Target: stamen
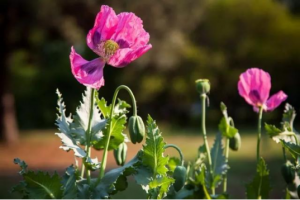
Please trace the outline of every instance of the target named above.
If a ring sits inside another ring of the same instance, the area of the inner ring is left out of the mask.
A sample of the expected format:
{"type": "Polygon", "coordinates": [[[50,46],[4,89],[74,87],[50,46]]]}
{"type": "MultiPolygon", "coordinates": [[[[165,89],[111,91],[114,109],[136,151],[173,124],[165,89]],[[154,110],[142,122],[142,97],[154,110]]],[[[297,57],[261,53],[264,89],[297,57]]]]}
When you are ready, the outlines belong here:
{"type": "Polygon", "coordinates": [[[106,42],[105,40],[104,47],[105,58],[109,59],[111,56],[115,54],[115,53],[119,48],[119,46],[115,41],[111,40],[107,40],[106,42]]]}

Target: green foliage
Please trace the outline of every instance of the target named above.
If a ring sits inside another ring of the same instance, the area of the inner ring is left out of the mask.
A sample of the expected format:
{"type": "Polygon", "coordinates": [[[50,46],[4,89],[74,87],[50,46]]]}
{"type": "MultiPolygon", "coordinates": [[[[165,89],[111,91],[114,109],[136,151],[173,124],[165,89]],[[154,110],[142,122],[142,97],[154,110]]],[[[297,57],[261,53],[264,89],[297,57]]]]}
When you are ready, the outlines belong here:
{"type": "Polygon", "coordinates": [[[22,194],[23,198],[38,199],[55,198],[53,199],[62,198],[63,194],[63,190],[61,189],[62,185],[61,183],[61,179],[56,172],[55,172],[53,176],[51,176],[47,173],[46,173],[39,171],[36,173],[32,171],[27,171],[27,164],[23,161],[17,158],[18,159],[14,159],[15,164],[18,164],[21,168],[20,174],[22,175],[24,180],[22,181],[17,185],[12,188],[12,192],[18,192],[22,194]]]}
{"type": "Polygon", "coordinates": [[[165,143],[162,136],[160,131],[154,120],[153,120],[149,114],[147,122],[147,136],[145,146],[144,144],[140,156],[140,162],[136,166],[137,173],[134,174],[134,177],[137,183],[141,185],[148,195],[148,198],[162,199],[166,196],[171,186],[175,180],[171,177],[172,171],[167,168],[168,165],[171,169],[175,162],[177,162],[175,158],[169,163],[169,158],[164,156],[164,149],[165,143]]]}
{"type": "Polygon", "coordinates": [[[158,175],[156,178],[149,183],[149,189],[150,187],[149,194],[150,194],[149,197],[152,198],[156,199],[160,199],[164,198],[165,195],[168,191],[171,184],[174,183],[175,180],[171,177],[158,175]]]}
{"type": "Polygon", "coordinates": [[[181,164],[180,159],[176,157],[170,157],[168,162],[167,166],[170,172],[174,172],[175,168],[179,165],[181,164]]]}
{"type": "Polygon", "coordinates": [[[123,132],[125,128],[126,120],[127,119],[126,115],[122,115],[118,116],[114,116],[109,123],[111,123],[111,129],[109,130],[109,126],[105,126],[107,127],[103,130],[104,137],[93,145],[95,149],[104,149],[105,147],[105,141],[106,141],[109,134],[109,131],[111,132],[109,147],[108,149],[110,150],[117,149],[120,144],[124,142],[125,138],[123,132]]]}
{"type": "Polygon", "coordinates": [[[146,143],[147,144],[143,145],[143,150],[142,161],[144,165],[150,167],[154,177],[157,175],[166,175],[167,170],[166,166],[168,162],[168,157],[163,157],[165,143],[162,136],[160,131],[156,124],[156,122],[152,119],[150,115],[148,116],[147,125],[147,134],[146,143]]]}
{"type": "Polygon", "coordinates": [[[232,120],[233,119],[229,117],[227,112],[227,108],[225,104],[222,101],[220,104],[220,109],[223,115],[223,116],[218,126],[219,130],[222,134],[224,137],[229,138],[233,138],[238,131],[234,126],[235,125],[230,124],[230,120],[232,120]]]}
{"type": "Polygon", "coordinates": [[[63,186],[62,185],[63,194],[62,198],[65,199],[73,199],[77,198],[77,184],[76,182],[78,178],[79,180],[79,176],[77,170],[78,169],[75,169],[73,165],[70,165],[66,170],[65,174],[62,179],[62,182],[61,182],[63,186]]]}
{"type": "Polygon", "coordinates": [[[213,175],[212,179],[213,180],[209,179],[209,185],[216,187],[221,183],[223,176],[226,173],[229,168],[225,157],[223,154],[222,140],[222,136],[219,132],[216,136],[214,144],[211,150],[211,154],[212,164],[213,175]]]}
{"type": "Polygon", "coordinates": [[[96,96],[96,99],[97,105],[104,117],[105,118],[109,118],[110,111],[111,109],[111,105],[107,106],[107,102],[106,101],[102,96],[101,101],[98,96],[98,91],[95,96],[96,96]]]}
{"type": "Polygon", "coordinates": [[[293,156],[296,160],[299,155],[300,157],[300,146],[296,144],[288,142],[286,142],[283,140],[281,140],[282,145],[287,149],[288,149],[292,156],[293,156]]]}
{"type": "Polygon", "coordinates": [[[95,143],[103,138],[102,130],[106,124],[106,120],[100,118],[97,107],[93,104],[93,113],[91,113],[91,89],[87,88],[83,97],[83,101],[77,109],[76,114],[73,121],[70,116],[66,118],[65,111],[65,105],[63,101],[61,93],[57,89],[58,99],[58,111],[56,123],[60,132],[55,134],[60,137],[63,145],[59,147],[66,151],[73,150],[75,155],[82,158],[86,156],[86,152],[78,145],[81,144],[85,145],[88,140],[93,140],[90,142],[95,143]],[[86,134],[88,127],[88,120],[91,115],[91,138],[86,138],[86,134]]]}
{"type": "Polygon", "coordinates": [[[123,166],[122,167],[116,168],[106,173],[99,184],[97,186],[93,194],[93,198],[98,198],[96,199],[103,198],[107,198],[111,195],[116,193],[117,191],[121,191],[127,188],[127,179],[126,177],[135,173],[136,172],[135,168],[135,164],[137,164],[139,160],[140,153],[138,153],[134,158],[123,166]]]}
{"type": "Polygon", "coordinates": [[[91,96],[92,90],[92,89],[88,87],[83,95],[83,99],[80,105],[77,109],[76,111],[76,115],[74,115],[74,120],[72,124],[72,131],[76,135],[72,135],[77,139],[78,138],[81,144],[86,145],[88,140],[89,142],[92,138],[86,138],[86,134],[89,130],[88,131],[89,125],[89,119],[91,120],[90,123],[91,131],[90,135],[95,136],[98,140],[102,139],[103,135],[102,130],[105,126],[106,125],[106,121],[105,119],[101,119],[98,108],[95,103],[91,104],[93,102],[97,99],[93,96],[91,96]]]}
{"type": "Polygon", "coordinates": [[[246,194],[248,199],[266,199],[269,197],[269,193],[271,189],[270,185],[269,176],[269,171],[263,158],[260,158],[260,159],[257,165],[256,174],[254,178],[250,183],[246,185],[246,190],[247,188],[246,194]]]}
{"type": "Polygon", "coordinates": [[[229,124],[228,123],[225,117],[223,117],[220,122],[219,125],[219,130],[222,134],[224,137],[231,138],[239,131],[234,127],[229,124]]]}
{"type": "MultiPolygon", "coordinates": [[[[76,144],[80,141],[74,139],[72,132],[73,134],[73,132],[70,127],[72,122],[71,115],[70,117],[66,117],[65,112],[65,105],[63,101],[61,93],[57,90],[58,100],[58,112],[57,117],[56,124],[61,132],[59,133],[55,133],[59,138],[60,136],[63,145],[59,147],[66,151],[73,150],[76,157],[85,157],[86,155],[85,151],[76,144]]],[[[84,140],[84,136],[81,136],[83,137],[79,139],[77,136],[77,139],[82,140],[84,140]]]]}
{"type": "Polygon", "coordinates": [[[98,150],[100,149],[104,149],[105,145],[105,143],[109,134],[109,132],[111,132],[110,141],[108,149],[110,150],[117,149],[120,144],[124,142],[125,138],[125,136],[123,133],[127,119],[126,113],[127,115],[128,111],[127,108],[130,108],[130,105],[126,103],[126,102],[119,99],[118,98],[118,103],[115,105],[114,110],[112,114],[112,119],[110,119],[111,105],[107,106],[105,101],[103,97],[101,100],[97,99],[96,98],[97,104],[98,106],[108,122],[109,123],[111,123],[110,131],[108,124],[103,131],[103,133],[104,137],[97,141],[93,143],[93,147],[98,150]]]}
{"type": "Polygon", "coordinates": [[[288,123],[289,127],[289,130],[292,131],[293,131],[293,124],[296,116],[296,112],[294,108],[294,106],[293,108],[290,104],[286,103],[285,108],[282,119],[282,122],[285,123],[285,122],[288,123]]]}
{"type": "Polygon", "coordinates": [[[93,159],[89,157],[85,157],[87,158],[84,158],[84,164],[89,170],[94,171],[98,169],[100,169],[100,164],[101,164],[98,160],[98,158],[95,158],[93,159]]]}
{"type": "Polygon", "coordinates": [[[25,163],[26,162],[19,159],[20,158],[15,158],[14,160],[14,164],[18,164],[20,166],[21,170],[19,172],[20,175],[24,175],[22,174],[26,173],[28,165],[25,163]]]}
{"type": "Polygon", "coordinates": [[[295,142],[295,133],[294,133],[290,131],[285,130],[287,129],[282,130],[278,128],[274,125],[270,125],[266,123],[265,124],[265,129],[267,133],[275,142],[279,143],[281,141],[279,140],[284,140],[286,142],[295,142]]]}

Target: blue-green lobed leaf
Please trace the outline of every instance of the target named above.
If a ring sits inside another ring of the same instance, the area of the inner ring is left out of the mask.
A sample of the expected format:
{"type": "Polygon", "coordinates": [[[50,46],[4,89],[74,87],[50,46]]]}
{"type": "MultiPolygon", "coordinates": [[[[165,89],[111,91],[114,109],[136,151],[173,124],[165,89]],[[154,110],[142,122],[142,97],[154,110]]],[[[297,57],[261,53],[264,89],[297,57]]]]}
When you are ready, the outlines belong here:
{"type": "Polygon", "coordinates": [[[223,154],[222,140],[222,136],[219,132],[216,136],[214,144],[211,150],[212,167],[213,173],[213,180],[209,179],[209,185],[213,185],[216,187],[220,184],[223,176],[227,171],[229,168],[228,164],[224,155],[223,154]]]}

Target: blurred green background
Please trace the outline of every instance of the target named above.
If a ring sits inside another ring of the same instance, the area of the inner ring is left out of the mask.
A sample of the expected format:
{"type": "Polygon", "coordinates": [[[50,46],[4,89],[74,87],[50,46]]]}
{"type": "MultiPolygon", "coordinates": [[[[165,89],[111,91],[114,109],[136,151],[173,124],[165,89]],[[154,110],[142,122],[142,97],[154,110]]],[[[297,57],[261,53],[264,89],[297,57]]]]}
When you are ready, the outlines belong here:
{"type": "MultiPolygon", "coordinates": [[[[144,119],[149,112],[160,124],[165,124],[167,135],[180,128],[182,135],[193,135],[194,131],[189,131],[188,127],[194,129],[200,126],[200,102],[195,89],[194,81],[199,78],[208,78],[211,82],[210,106],[208,112],[208,124],[215,131],[221,116],[219,109],[220,100],[227,104],[229,114],[234,118],[237,127],[244,127],[251,134],[256,126],[256,116],[251,107],[238,95],[237,86],[239,75],[248,68],[259,67],[270,73],[272,77],[271,95],[281,89],[288,94],[288,102],[298,110],[300,106],[299,78],[300,72],[300,0],[294,0],[151,0],[36,0],[0,0],[1,63],[0,72],[0,96],[3,102],[6,94],[10,94],[12,105],[7,109],[1,102],[0,111],[0,123],[1,137],[5,140],[5,128],[15,121],[23,143],[24,134],[33,129],[53,129],[56,116],[56,88],[62,92],[69,113],[74,112],[85,86],[79,84],[71,74],[69,59],[70,48],[73,44],[77,50],[87,61],[97,57],[86,45],[86,35],[93,25],[95,17],[101,5],[105,4],[113,7],[116,13],[127,11],[136,13],[144,22],[145,29],[150,33],[152,49],[136,61],[121,69],[106,66],[104,70],[105,78],[105,86],[100,89],[99,94],[110,101],[116,87],[122,84],[129,85],[136,97],[140,114],[144,119]],[[12,114],[5,118],[5,114],[7,110],[13,110],[12,114]]],[[[283,104],[278,109],[264,115],[264,120],[274,124],[280,122],[283,104]]],[[[129,97],[121,93],[120,97],[129,101],[129,97]]],[[[3,148],[8,144],[1,142],[3,148]]]]}

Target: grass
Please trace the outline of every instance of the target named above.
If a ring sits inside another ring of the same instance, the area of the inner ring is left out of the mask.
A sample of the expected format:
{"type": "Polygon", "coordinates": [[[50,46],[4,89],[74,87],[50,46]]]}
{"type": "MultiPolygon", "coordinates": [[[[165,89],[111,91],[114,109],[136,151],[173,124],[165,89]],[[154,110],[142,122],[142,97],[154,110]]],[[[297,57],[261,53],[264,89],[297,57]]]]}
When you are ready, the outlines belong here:
{"type": "MultiPolygon", "coordinates": [[[[52,133],[56,132],[52,130],[37,130],[33,131],[23,132],[19,144],[12,146],[1,144],[0,149],[2,155],[0,162],[0,198],[20,198],[20,196],[8,192],[12,185],[18,183],[21,179],[17,173],[20,168],[12,163],[14,157],[18,157],[26,161],[30,169],[35,170],[40,169],[52,172],[56,169],[61,175],[66,167],[74,163],[74,157],[72,152],[67,153],[57,148],[61,144],[59,139],[52,133]]],[[[230,159],[229,164],[231,168],[228,173],[228,188],[230,194],[232,194],[231,198],[245,198],[245,190],[244,185],[251,180],[255,173],[256,145],[256,135],[246,130],[240,130],[242,141],[242,147],[240,151],[236,152],[230,151],[230,159]]],[[[265,159],[270,170],[270,177],[273,189],[271,195],[272,198],[283,198],[285,185],[281,176],[280,169],[282,163],[281,148],[272,140],[265,136],[262,141],[261,154],[265,159]]],[[[172,127],[162,127],[163,134],[167,143],[177,144],[182,150],[186,161],[193,161],[197,154],[197,149],[203,142],[201,134],[194,130],[184,130],[172,129],[172,127]]],[[[140,187],[134,183],[132,179],[129,179],[129,187],[126,191],[118,193],[114,198],[132,198],[134,193],[134,198],[145,198],[144,194],[140,187]]],[[[128,159],[132,158],[142,146],[142,144],[135,145],[131,144],[129,146],[128,159]]],[[[108,168],[116,167],[113,155],[109,152],[108,168]]],[[[166,152],[169,156],[178,156],[176,151],[168,148],[166,152]]],[[[209,143],[211,147],[214,136],[213,131],[209,131],[209,143]]],[[[93,151],[92,155],[101,158],[101,152],[93,151]]]]}

